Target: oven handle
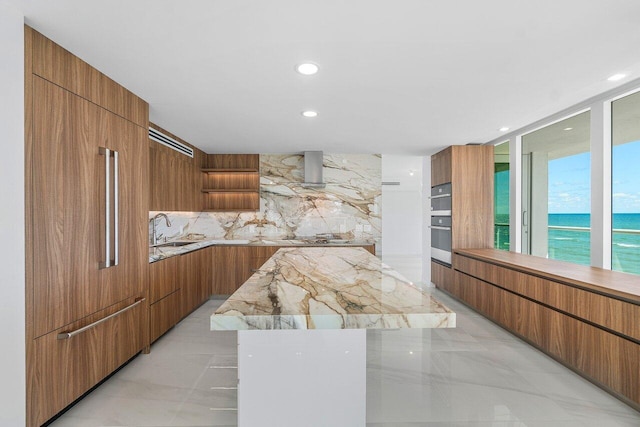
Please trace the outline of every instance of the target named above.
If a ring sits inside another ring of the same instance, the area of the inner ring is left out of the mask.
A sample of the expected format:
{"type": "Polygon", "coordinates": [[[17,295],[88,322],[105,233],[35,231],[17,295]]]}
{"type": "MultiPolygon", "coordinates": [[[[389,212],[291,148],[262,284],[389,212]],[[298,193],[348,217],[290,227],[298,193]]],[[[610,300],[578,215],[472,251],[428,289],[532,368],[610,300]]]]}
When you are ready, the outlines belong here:
{"type": "Polygon", "coordinates": [[[431,225],[427,227],[429,228],[439,230],[451,231],[451,227],[435,226],[431,226],[431,225]]]}
{"type": "Polygon", "coordinates": [[[440,194],[442,195],[430,196],[429,199],[436,199],[440,198],[451,197],[451,194],[440,194]]]}

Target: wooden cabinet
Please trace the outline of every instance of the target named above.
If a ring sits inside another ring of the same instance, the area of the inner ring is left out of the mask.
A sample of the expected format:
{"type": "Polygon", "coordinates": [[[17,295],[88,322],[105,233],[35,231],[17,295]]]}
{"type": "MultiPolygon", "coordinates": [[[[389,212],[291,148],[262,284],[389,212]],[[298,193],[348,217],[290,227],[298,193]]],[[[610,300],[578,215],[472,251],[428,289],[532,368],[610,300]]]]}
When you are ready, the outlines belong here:
{"type": "Polygon", "coordinates": [[[153,140],[149,140],[149,151],[150,161],[149,165],[150,187],[150,211],[192,211],[197,212],[202,210],[203,196],[201,192],[201,169],[205,164],[206,156],[203,152],[176,136],[154,124],[149,124],[152,128],[193,149],[194,153],[193,158],[172,149],[153,140]]]}
{"type": "Polygon", "coordinates": [[[153,304],[170,294],[178,290],[180,287],[178,283],[178,265],[177,263],[178,257],[172,257],[161,260],[149,264],[150,304],[153,304]]]}
{"type": "Polygon", "coordinates": [[[41,425],[142,349],[148,346],[148,185],[147,104],[102,74],[30,28],[25,27],[25,116],[26,206],[27,214],[26,245],[27,380],[27,424],[32,427],[41,425]],[[58,339],[58,333],[74,331],[89,325],[94,327],[66,339],[58,339]],[[106,259],[113,260],[114,265],[103,269],[106,259]],[[118,154],[106,156],[108,149],[118,154]]]}
{"type": "Polygon", "coordinates": [[[568,276],[576,276],[600,280],[613,288],[623,283],[638,281],[632,275],[575,265],[571,266],[552,260],[512,253],[503,254],[496,250],[467,250],[456,254],[454,261],[454,284],[443,289],[484,315],[543,351],[636,408],[640,408],[640,300],[630,295],[618,296],[619,290],[613,289],[610,295],[602,289],[592,289],[593,283],[580,282],[568,276]],[[503,264],[498,259],[522,260],[518,265],[503,264]],[[543,269],[529,270],[531,266],[542,266],[543,269]],[[556,272],[565,270],[565,277],[559,276],[556,272]],[[474,257],[483,254],[480,259],[474,257]]]}
{"type": "Polygon", "coordinates": [[[451,293],[452,289],[451,288],[453,284],[453,271],[452,269],[437,262],[431,261],[431,282],[438,285],[436,286],[441,289],[451,293]]]}
{"type": "Polygon", "coordinates": [[[98,312],[80,321],[75,322],[37,338],[33,341],[27,354],[28,398],[28,426],[39,426],[75,400],[127,361],[141,349],[142,343],[148,341],[148,329],[140,327],[147,324],[148,305],[144,302],[117,316],[113,317],[78,335],[68,339],[58,339],[58,333],[69,330],[77,330],[91,323],[105,318],[111,314],[134,303],[134,299],[128,299],[113,307],[98,312]]]}
{"type": "MultiPolygon", "coordinates": [[[[213,256],[214,270],[212,287],[211,292],[212,295],[231,295],[259,269],[279,249],[287,246],[218,246],[214,248],[213,256]]],[[[367,245],[362,247],[375,255],[375,245],[367,245]]]]}
{"type": "MultiPolygon", "coordinates": [[[[451,183],[451,242],[452,252],[461,248],[492,248],[494,244],[494,237],[493,233],[494,225],[494,163],[493,146],[487,145],[478,145],[474,146],[452,146],[432,156],[432,186],[451,183]]],[[[440,269],[432,268],[432,281],[436,286],[440,286],[441,280],[449,276],[453,277],[451,273],[447,275],[433,276],[434,270],[437,274],[440,269]]]]}
{"type": "Polygon", "coordinates": [[[213,257],[214,273],[211,293],[214,295],[230,295],[236,291],[251,275],[249,267],[250,249],[248,246],[218,246],[214,248],[213,257]]]}
{"type": "Polygon", "coordinates": [[[249,277],[255,272],[276,253],[280,246],[256,246],[252,247],[249,247],[249,254],[248,271],[249,277]]]}
{"type": "Polygon", "coordinates": [[[153,342],[177,323],[182,317],[182,311],[181,290],[178,283],[178,257],[172,257],[149,264],[150,323],[150,342],[153,342]]]}
{"type": "Polygon", "coordinates": [[[204,203],[203,210],[208,211],[255,211],[260,209],[259,155],[241,155],[237,154],[215,155],[209,154],[207,158],[207,166],[202,169],[203,174],[202,189],[204,196],[204,203]]]}
{"type": "Polygon", "coordinates": [[[181,320],[183,312],[182,311],[181,290],[177,290],[158,301],[150,306],[150,342],[152,343],[174,326],[181,320]]]}
{"type": "Polygon", "coordinates": [[[181,289],[182,313],[182,317],[186,316],[198,307],[209,298],[213,276],[212,272],[213,266],[212,256],[214,251],[213,247],[209,247],[181,255],[177,257],[178,267],[178,279],[181,289]]]}
{"type": "Polygon", "coordinates": [[[431,186],[441,185],[447,183],[452,182],[452,153],[453,147],[449,147],[431,156],[431,186]]]}
{"type": "Polygon", "coordinates": [[[34,200],[33,223],[37,244],[33,247],[34,289],[34,305],[39,308],[34,313],[34,336],[42,335],[131,296],[144,294],[146,290],[145,237],[146,210],[145,195],[147,191],[146,178],[140,171],[147,163],[144,129],[97,106],[41,78],[33,76],[34,110],[33,145],[33,194],[34,200]],[[106,236],[104,178],[107,171],[100,147],[105,147],[118,152],[118,203],[119,261],[117,266],[100,269],[97,265],[107,257],[103,250],[106,238],[113,241],[113,236],[106,236]]]}

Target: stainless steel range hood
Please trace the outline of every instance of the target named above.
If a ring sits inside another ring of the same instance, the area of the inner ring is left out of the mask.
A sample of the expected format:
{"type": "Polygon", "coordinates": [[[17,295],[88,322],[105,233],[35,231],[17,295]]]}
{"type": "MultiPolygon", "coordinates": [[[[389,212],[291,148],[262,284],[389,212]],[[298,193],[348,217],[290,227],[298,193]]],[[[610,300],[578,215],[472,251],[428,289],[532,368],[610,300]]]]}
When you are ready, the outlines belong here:
{"type": "Polygon", "coordinates": [[[309,188],[324,188],[325,184],[323,181],[323,151],[304,151],[304,179],[303,186],[309,188]]]}

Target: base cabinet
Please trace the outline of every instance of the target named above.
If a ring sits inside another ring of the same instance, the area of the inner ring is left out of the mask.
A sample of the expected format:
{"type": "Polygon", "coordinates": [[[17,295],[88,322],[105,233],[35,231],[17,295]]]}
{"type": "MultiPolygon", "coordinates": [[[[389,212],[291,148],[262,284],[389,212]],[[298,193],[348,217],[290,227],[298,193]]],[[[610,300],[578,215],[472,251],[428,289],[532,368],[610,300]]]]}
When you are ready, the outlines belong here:
{"type": "MultiPolygon", "coordinates": [[[[516,268],[476,259],[456,253],[454,257],[454,269],[453,281],[446,286],[439,287],[511,332],[519,336],[568,367],[600,386],[635,408],[640,410],[640,345],[638,339],[638,320],[640,316],[640,304],[619,298],[591,291],[587,288],[571,285],[557,277],[543,277],[541,272],[529,273],[521,266],[516,268]]],[[[552,264],[553,260],[544,260],[540,262],[552,264]]],[[[576,265],[575,269],[588,268],[576,265]]],[[[614,272],[604,272],[614,274],[623,274],[614,272]]]]}
{"type": "Polygon", "coordinates": [[[77,330],[106,317],[134,303],[134,300],[128,300],[113,307],[95,314],[80,322],[76,322],[35,339],[31,345],[27,360],[29,399],[28,412],[30,425],[40,426],[98,383],[148,345],[148,330],[139,326],[147,324],[148,305],[146,300],[132,308],[99,324],[77,335],[64,339],[57,338],[59,333],[77,330]]]}
{"type": "Polygon", "coordinates": [[[181,255],[177,257],[178,269],[178,280],[181,291],[181,318],[185,317],[201,305],[209,298],[212,279],[212,262],[213,248],[209,247],[181,255]]]}
{"type": "Polygon", "coordinates": [[[182,318],[181,297],[181,290],[178,283],[178,257],[171,257],[166,259],[149,264],[150,292],[150,342],[152,343],[176,324],[182,318]]]}
{"type": "Polygon", "coordinates": [[[179,289],[150,306],[150,342],[152,343],[174,326],[181,320],[182,310],[180,290],[179,289]]]}

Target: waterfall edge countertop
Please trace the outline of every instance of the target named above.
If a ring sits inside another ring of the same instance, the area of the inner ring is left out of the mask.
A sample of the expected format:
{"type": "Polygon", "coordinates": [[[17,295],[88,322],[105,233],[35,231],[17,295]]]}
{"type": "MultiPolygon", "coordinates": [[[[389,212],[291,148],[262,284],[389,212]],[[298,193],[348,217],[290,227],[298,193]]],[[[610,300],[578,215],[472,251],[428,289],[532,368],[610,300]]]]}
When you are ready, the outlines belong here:
{"type": "Polygon", "coordinates": [[[347,247],[296,247],[280,249],[232,295],[216,311],[211,317],[211,330],[286,329],[376,329],[399,328],[444,328],[455,327],[456,319],[455,313],[431,296],[429,292],[412,283],[363,248],[347,247]]]}

